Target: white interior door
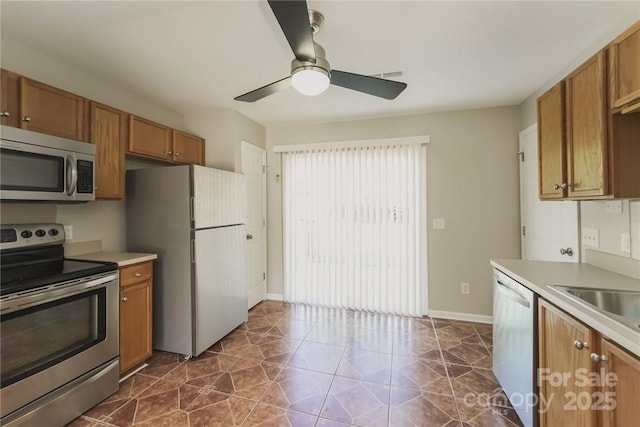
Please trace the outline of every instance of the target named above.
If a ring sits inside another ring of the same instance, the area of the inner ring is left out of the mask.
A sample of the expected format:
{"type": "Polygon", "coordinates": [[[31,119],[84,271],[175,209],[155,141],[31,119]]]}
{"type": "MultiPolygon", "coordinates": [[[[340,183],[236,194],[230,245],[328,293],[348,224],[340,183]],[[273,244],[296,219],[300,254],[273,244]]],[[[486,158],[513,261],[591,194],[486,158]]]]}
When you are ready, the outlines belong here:
{"type": "Polygon", "coordinates": [[[242,169],[245,176],[246,192],[246,205],[247,219],[246,223],[248,263],[248,303],[249,309],[266,298],[266,170],[266,151],[246,142],[242,143],[242,169]]]}
{"type": "Polygon", "coordinates": [[[578,202],[572,201],[540,201],[538,197],[538,160],[537,125],[533,125],[520,133],[519,138],[519,148],[521,153],[520,172],[521,202],[521,232],[522,258],[528,260],[560,261],[567,262],[579,262],[580,254],[578,226],[578,202]],[[560,249],[571,248],[573,255],[561,254],[560,249]]]}

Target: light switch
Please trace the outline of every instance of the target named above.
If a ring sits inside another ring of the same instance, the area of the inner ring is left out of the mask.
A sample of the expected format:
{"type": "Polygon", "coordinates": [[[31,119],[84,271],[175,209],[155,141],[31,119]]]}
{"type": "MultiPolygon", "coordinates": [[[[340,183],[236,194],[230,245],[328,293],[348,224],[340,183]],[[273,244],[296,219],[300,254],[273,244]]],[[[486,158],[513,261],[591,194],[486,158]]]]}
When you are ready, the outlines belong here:
{"type": "Polygon", "coordinates": [[[590,228],[582,228],[582,244],[586,246],[598,248],[599,246],[599,230],[590,228]]]}
{"type": "Polygon", "coordinates": [[[620,200],[614,200],[610,201],[606,201],[605,206],[605,211],[606,213],[617,214],[621,214],[622,212],[622,201],[620,200]]]}
{"type": "Polygon", "coordinates": [[[443,218],[434,218],[433,221],[433,228],[436,229],[445,229],[445,219],[443,218]]]}
{"type": "Polygon", "coordinates": [[[622,233],[621,236],[621,252],[626,253],[630,253],[631,251],[630,234],[628,233],[622,233]]]}

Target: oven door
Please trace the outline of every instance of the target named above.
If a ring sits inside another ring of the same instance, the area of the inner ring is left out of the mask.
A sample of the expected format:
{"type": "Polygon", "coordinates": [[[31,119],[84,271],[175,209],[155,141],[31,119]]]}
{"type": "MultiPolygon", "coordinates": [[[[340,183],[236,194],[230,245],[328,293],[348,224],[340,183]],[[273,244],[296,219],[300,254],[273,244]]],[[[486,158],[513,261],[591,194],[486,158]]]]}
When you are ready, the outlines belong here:
{"type": "Polygon", "coordinates": [[[19,294],[3,296],[0,306],[0,325],[1,413],[2,417],[39,398],[118,356],[119,347],[118,338],[118,300],[119,284],[117,271],[74,280],[19,294]]]}

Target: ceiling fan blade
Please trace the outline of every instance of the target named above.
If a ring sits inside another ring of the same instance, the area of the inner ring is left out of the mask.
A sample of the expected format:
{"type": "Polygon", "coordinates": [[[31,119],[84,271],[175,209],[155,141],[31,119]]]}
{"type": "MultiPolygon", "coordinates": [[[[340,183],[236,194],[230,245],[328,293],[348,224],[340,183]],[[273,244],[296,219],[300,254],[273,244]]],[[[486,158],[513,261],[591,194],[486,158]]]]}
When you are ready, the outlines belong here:
{"type": "Polygon", "coordinates": [[[255,90],[248,92],[233,99],[237,101],[250,102],[254,102],[282,90],[288,88],[291,84],[290,80],[290,76],[282,79],[264,86],[255,90]]]}
{"type": "Polygon", "coordinates": [[[334,85],[380,97],[391,100],[396,98],[407,86],[406,83],[357,74],[336,70],[332,70],[330,82],[334,85]]]}
{"type": "Polygon", "coordinates": [[[309,20],[308,9],[306,0],[269,0],[268,2],[289,44],[296,58],[300,61],[304,61],[315,62],[316,55],[313,40],[313,34],[309,20]]]}

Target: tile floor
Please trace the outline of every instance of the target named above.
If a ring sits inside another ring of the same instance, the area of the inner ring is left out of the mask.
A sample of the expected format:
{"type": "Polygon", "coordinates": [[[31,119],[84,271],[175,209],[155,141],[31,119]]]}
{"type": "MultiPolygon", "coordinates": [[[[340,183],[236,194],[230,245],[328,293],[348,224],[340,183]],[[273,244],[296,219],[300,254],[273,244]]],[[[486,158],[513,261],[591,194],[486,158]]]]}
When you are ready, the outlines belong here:
{"type": "Polygon", "coordinates": [[[68,427],[113,426],[193,427],[198,426],[298,426],[302,427],[375,426],[521,426],[490,369],[492,345],[490,325],[426,318],[422,319],[265,301],[250,310],[248,321],[198,357],[185,362],[178,354],[155,352],[148,367],[123,382],[118,392],[71,423],[68,427]]]}

